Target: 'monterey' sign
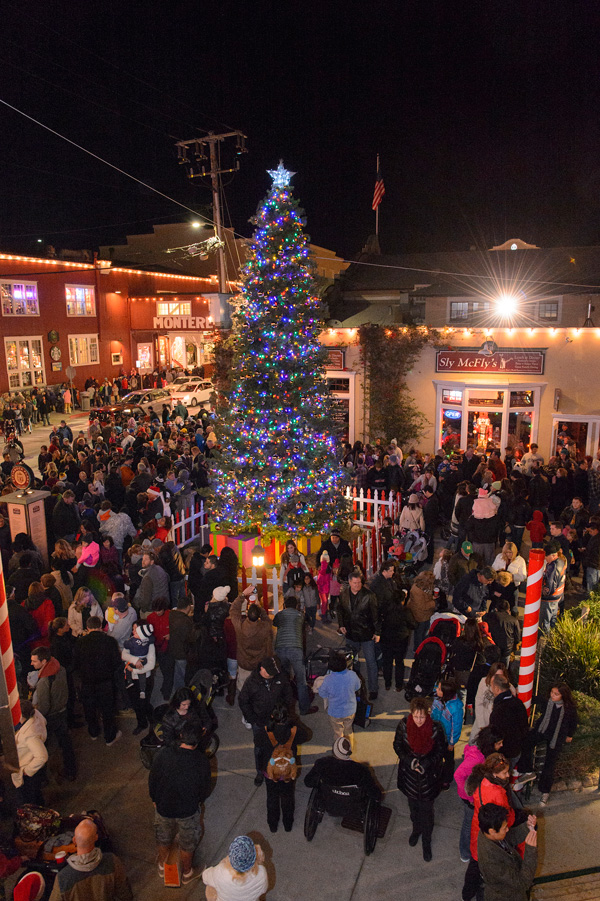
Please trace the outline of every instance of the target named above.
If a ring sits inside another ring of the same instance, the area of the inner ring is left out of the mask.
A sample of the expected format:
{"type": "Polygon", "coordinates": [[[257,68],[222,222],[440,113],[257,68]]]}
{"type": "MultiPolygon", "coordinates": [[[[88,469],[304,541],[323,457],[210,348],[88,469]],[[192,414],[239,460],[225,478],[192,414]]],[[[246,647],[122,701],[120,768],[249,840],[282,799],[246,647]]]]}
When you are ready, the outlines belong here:
{"type": "Polygon", "coordinates": [[[510,348],[496,348],[493,353],[468,348],[464,350],[441,350],[436,352],[436,372],[452,372],[465,373],[469,372],[542,375],[544,373],[545,355],[544,350],[535,350],[527,351],[510,348]]]}
{"type": "Polygon", "coordinates": [[[170,329],[193,330],[206,330],[210,328],[208,327],[206,317],[181,316],[166,316],[162,317],[153,317],[153,329],[170,329]]]}

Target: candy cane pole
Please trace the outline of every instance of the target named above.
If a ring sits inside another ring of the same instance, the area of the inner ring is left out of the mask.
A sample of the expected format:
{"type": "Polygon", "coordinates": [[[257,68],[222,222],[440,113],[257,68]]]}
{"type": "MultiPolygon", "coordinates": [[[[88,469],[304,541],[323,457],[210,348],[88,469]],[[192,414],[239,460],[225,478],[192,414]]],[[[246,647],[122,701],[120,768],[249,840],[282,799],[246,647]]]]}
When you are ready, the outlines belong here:
{"type": "Polygon", "coordinates": [[[524,618],[521,655],[519,672],[518,695],[529,713],[532,702],[536,657],[542,589],[542,579],[544,568],[545,557],[543,549],[532,549],[529,556],[529,563],[524,618]]]}
{"type": "Polygon", "coordinates": [[[1,556],[0,554],[0,649],[2,660],[2,673],[0,677],[0,733],[6,760],[13,765],[18,765],[18,756],[15,740],[14,726],[20,721],[21,712],[13,653],[13,648],[8,613],[8,608],[1,556]]]}

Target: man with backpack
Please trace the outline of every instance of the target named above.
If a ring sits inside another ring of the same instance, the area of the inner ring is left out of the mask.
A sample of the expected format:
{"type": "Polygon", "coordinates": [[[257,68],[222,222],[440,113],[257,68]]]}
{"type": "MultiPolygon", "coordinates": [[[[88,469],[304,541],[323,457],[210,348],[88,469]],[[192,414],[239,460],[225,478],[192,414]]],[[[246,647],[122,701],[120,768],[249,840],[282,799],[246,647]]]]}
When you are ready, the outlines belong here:
{"type": "Polygon", "coordinates": [[[239,695],[239,705],[245,719],[251,726],[254,738],[254,751],[256,770],[255,785],[260,786],[264,780],[262,764],[263,760],[261,750],[263,733],[277,704],[282,703],[289,708],[293,698],[291,687],[288,678],[280,669],[274,657],[266,657],[247,679],[239,695]]]}

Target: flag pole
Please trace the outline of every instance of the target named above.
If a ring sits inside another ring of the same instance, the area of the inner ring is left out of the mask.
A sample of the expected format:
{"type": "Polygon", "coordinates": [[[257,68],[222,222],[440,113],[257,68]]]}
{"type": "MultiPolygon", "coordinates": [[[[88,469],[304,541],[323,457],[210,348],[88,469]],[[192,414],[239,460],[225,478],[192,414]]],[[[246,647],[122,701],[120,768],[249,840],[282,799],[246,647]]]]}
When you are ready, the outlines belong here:
{"type": "MultiPolygon", "coordinates": [[[[376,229],[375,233],[378,238],[379,232],[379,202],[376,208],[376,229]]],[[[380,170],[379,169],[380,159],[379,154],[377,154],[376,163],[376,178],[380,170]]]]}

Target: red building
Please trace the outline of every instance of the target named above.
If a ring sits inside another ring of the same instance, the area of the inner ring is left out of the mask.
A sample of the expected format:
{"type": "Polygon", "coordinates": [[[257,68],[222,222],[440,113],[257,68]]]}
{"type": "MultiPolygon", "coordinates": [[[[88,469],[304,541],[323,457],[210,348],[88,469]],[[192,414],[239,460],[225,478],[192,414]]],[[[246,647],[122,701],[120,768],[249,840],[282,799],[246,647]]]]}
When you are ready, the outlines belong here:
{"type": "Polygon", "coordinates": [[[142,372],[158,365],[188,366],[203,363],[210,351],[214,327],[221,322],[224,303],[217,293],[215,279],[146,271],[114,266],[108,261],[83,262],[0,254],[1,339],[0,344],[0,393],[68,381],[66,371],[70,365],[77,372],[72,381],[81,389],[88,376],[102,379],[137,366],[142,372]]]}

